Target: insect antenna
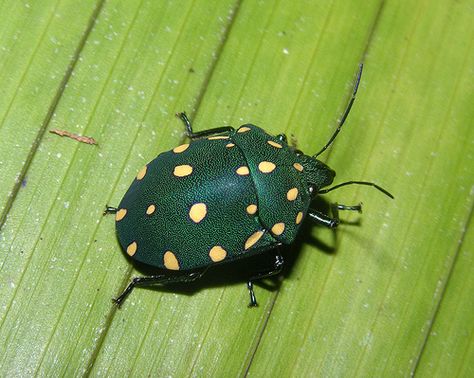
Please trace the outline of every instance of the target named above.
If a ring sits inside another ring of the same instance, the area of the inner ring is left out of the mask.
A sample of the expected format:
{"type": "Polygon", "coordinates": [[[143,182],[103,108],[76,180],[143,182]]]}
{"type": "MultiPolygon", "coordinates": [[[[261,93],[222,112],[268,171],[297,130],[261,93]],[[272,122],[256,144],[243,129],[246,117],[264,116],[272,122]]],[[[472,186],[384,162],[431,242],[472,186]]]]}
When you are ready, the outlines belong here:
{"type": "Polygon", "coordinates": [[[330,188],[321,190],[317,193],[320,194],[324,194],[344,186],[356,184],[357,185],[362,185],[371,186],[377,189],[392,199],[394,199],[393,195],[383,188],[374,183],[370,182],[362,181],[349,181],[334,186],[330,188]]]}
{"type": "Polygon", "coordinates": [[[359,66],[359,70],[357,76],[352,95],[346,108],[340,120],[337,128],[329,140],[323,148],[317,153],[312,157],[316,158],[328,148],[333,142],[340,131],[350,111],[355,100],[361,77],[363,68],[362,62],[359,66]]]}

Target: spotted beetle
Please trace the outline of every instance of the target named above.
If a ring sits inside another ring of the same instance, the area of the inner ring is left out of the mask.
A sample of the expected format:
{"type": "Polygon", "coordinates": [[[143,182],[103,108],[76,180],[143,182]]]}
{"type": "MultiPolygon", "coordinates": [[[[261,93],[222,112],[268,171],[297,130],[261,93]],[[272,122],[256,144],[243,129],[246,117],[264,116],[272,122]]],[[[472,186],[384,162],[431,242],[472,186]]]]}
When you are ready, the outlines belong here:
{"type": "Polygon", "coordinates": [[[286,135],[271,136],[255,125],[245,123],[236,130],[230,126],[194,132],[185,112],[177,114],[184,123],[190,141],[160,155],[140,170],[117,208],[106,206],[104,214],[115,213],[117,236],[123,250],[136,261],[164,270],[162,274],[134,278],[114,303],[120,306],[133,287],[193,281],[201,277],[210,266],[267,252],[273,254],[274,262],[266,270],[252,274],[247,283],[251,306],[257,305],[252,282],[280,273],[285,263],[278,248],[293,242],[304,218],[308,218],[317,223],[334,229],[339,223],[338,210],[361,210],[361,205],[351,206],[333,204],[333,218],[310,207],[316,195],[323,194],[342,186],[352,184],[368,185],[376,188],[393,199],[391,194],[374,183],[362,181],[350,181],[328,188],[335,176],[335,172],[316,158],[331,145],[346,120],[356,96],[362,71],[361,64],[350,100],[336,130],[323,148],[311,157],[288,145],[286,135]]]}

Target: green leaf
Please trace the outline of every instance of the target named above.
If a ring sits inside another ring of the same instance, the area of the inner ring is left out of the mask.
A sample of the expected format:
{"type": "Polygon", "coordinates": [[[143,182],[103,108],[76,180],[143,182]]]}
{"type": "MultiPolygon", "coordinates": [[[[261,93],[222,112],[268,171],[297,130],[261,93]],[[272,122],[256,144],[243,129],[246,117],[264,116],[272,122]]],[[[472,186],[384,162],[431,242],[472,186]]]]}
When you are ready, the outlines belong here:
{"type": "Polygon", "coordinates": [[[471,1],[356,2],[200,1],[188,2],[46,1],[39,3],[4,2],[0,7],[3,21],[0,27],[0,336],[0,365],[5,375],[264,376],[388,376],[417,374],[423,376],[473,376],[473,238],[474,110],[474,27],[471,1]],[[369,187],[345,187],[326,195],[324,200],[352,205],[363,201],[364,214],[341,212],[343,222],[335,234],[305,221],[298,239],[285,253],[287,265],[280,281],[255,286],[260,308],[248,309],[245,283],[216,269],[184,291],[136,289],[119,310],[109,300],[123,289],[132,276],[141,274],[119,250],[112,217],[102,217],[103,206],[117,204],[140,168],[158,154],[184,141],[184,129],[173,113],[186,110],[197,130],[252,122],[275,134],[284,132],[299,149],[313,155],[328,141],[348,100],[359,64],[364,61],[364,72],[356,101],[346,124],[331,149],[320,157],[337,171],[336,183],[352,180],[374,181],[396,195],[393,201],[369,187]],[[96,147],[47,132],[55,128],[95,138],[96,147]]]}

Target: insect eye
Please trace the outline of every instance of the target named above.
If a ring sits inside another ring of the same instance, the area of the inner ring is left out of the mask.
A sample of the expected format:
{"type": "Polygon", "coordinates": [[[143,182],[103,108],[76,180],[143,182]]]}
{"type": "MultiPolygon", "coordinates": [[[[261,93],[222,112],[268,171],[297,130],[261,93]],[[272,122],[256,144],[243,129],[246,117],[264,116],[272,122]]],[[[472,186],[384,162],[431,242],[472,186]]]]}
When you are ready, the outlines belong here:
{"type": "Polygon", "coordinates": [[[276,136],[277,139],[282,142],[287,143],[287,138],[285,134],[280,134],[276,136]]]}

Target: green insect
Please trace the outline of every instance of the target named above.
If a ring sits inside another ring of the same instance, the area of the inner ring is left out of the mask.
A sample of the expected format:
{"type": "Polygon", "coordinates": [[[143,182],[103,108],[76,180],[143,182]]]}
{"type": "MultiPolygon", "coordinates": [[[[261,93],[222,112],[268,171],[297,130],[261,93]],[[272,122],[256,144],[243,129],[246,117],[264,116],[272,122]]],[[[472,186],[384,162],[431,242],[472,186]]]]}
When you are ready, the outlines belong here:
{"type": "Polygon", "coordinates": [[[317,223],[334,229],[339,223],[338,210],[350,210],[361,211],[361,206],[332,205],[333,218],[310,207],[315,197],[345,185],[358,184],[373,186],[392,198],[391,194],[374,183],[362,181],[350,181],[328,188],[335,176],[335,172],[316,158],[334,141],[352,107],[360,80],[362,69],[361,65],[350,101],[336,130],[326,145],[315,156],[309,156],[288,145],[285,135],[271,136],[255,125],[245,123],[236,130],[228,126],[195,133],[185,113],[178,114],[185,124],[190,141],[160,155],[140,170],[117,208],[107,206],[105,212],[115,214],[117,236],[122,248],[134,260],[164,270],[160,275],[135,277],[119,297],[114,300],[117,305],[121,304],[134,287],[192,281],[202,276],[210,266],[265,253],[275,256],[270,267],[249,277],[247,284],[250,296],[250,306],[257,306],[252,282],[280,273],[284,263],[279,247],[293,242],[304,219],[308,218],[317,223]]]}

